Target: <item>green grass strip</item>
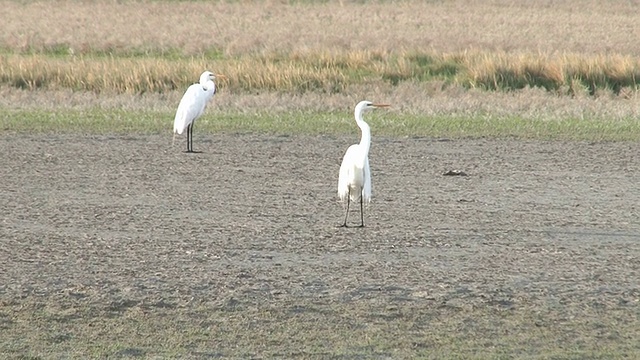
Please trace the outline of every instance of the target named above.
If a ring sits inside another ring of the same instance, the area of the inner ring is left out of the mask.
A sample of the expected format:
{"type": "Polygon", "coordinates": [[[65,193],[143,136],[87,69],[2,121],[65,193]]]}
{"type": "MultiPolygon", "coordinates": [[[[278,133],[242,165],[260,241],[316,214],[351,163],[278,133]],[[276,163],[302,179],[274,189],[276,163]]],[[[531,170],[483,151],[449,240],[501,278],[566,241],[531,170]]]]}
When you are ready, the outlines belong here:
{"type": "MultiPolygon", "coordinates": [[[[366,116],[374,136],[388,136],[401,137],[408,136],[448,138],[510,138],[552,140],[631,141],[640,140],[640,122],[631,118],[610,120],[594,118],[552,120],[546,119],[527,119],[518,117],[478,116],[429,116],[395,113],[373,113],[366,116]]],[[[148,134],[171,133],[173,124],[173,113],[163,112],[115,110],[111,109],[67,110],[15,109],[0,108],[0,133],[75,133],[98,134],[148,134]]],[[[196,133],[251,133],[323,135],[358,135],[359,131],[350,113],[314,112],[293,111],[285,113],[207,113],[196,122],[196,133]]]]}

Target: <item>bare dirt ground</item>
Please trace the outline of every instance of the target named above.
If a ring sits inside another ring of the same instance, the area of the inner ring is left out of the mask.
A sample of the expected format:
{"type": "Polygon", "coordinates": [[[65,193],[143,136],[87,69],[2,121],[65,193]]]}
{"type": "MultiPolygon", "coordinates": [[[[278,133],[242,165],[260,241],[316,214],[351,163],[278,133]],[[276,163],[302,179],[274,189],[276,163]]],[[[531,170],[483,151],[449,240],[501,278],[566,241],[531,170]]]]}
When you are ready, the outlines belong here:
{"type": "Polygon", "coordinates": [[[341,155],[356,138],[235,134],[203,135],[196,131],[194,147],[200,154],[183,154],[183,137],[172,148],[170,136],[1,135],[0,139],[2,182],[0,189],[0,354],[10,358],[168,357],[201,358],[314,358],[509,357],[634,358],[640,354],[640,224],[638,220],[640,143],[535,142],[485,139],[375,138],[371,152],[374,200],[366,211],[366,228],[337,228],[344,216],[335,191],[341,155]],[[468,176],[443,176],[447,170],[463,170],[468,176]]]}

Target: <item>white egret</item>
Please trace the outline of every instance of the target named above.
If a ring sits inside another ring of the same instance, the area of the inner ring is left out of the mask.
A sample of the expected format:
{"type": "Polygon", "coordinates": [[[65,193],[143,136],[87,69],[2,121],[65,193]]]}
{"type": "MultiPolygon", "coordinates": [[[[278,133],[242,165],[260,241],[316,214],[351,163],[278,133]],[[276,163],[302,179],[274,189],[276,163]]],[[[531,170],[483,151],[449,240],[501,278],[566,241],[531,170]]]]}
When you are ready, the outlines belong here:
{"type": "MultiPolygon", "coordinates": [[[[193,122],[203,114],[207,104],[215,94],[216,88],[214,81],[216,75],[209,71],[204,71],[200,77],[199,82],[188,87],[181,100],[177,109],[174,121],[174,139],[175,133],[182,134],[186,129],[187,133],[187,153],[194,153],[192,144],[193,122]]],[[[221,74],[216,76],[223,77],[221,74]]]]}
{"type": "Polygon", "coordinates": [[[369,101],[361,101],[356,105],[354,114],[356,122],[362,132],[360,143],[352,145],[348,148],[345,154],[340,168],[338,184],[338,195],[341,201],[347,200],[345,219],[341,227],[347,227],[347,222],[349,211],[349,205],[351,201],[360,201],[361,219],[361,223],[360,227],[364,227],[363,203],[371,200],[371,177],[368,156],[371,140],[370,126],[363,119],[363,112],[370,109],[387,107],[390,105],[384,104],[375,104],[369,101]]]}

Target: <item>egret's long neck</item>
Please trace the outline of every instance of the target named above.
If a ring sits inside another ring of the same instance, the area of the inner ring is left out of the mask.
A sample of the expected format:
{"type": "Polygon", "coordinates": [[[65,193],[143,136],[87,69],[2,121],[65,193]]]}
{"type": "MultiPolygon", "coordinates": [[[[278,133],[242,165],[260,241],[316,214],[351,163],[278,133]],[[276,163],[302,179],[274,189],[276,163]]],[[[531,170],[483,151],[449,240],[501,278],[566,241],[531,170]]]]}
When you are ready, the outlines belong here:
{"type": "Polygon", "coordinates": [[[363,120],[362,111],[361,109],[356,109],[355,113],[355,117],[357,124],[360,128],[362,133],[361,140],[359,144],[364,150],[364,154],[368,154],[370,146],[371,138],[370,128],[368,124],[363,120]]]}

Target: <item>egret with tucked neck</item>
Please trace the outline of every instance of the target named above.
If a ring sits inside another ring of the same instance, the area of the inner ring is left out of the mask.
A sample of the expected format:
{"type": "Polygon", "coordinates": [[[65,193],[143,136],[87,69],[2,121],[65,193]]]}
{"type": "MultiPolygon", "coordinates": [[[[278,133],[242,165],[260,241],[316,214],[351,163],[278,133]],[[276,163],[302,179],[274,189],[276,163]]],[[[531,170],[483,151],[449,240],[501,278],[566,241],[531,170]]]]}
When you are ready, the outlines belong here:
{"type": "Polygon", "coordinates": [[[214,80],[216,76],[224,78],[224,75],[215,75],[209,71],[204,71],[201,75],[198,83],[189,86],[182,98],[177,109],[174,121],[174,141],[175,139],[175,134],[182,134],[186,129],[187,133],[187,153],[193,153],[193,122],[203,114],[207,104],[213,97],[216,90],[216,86],[214,80]]]}

